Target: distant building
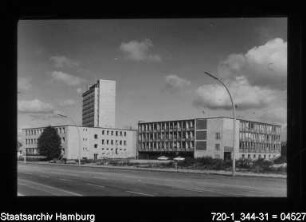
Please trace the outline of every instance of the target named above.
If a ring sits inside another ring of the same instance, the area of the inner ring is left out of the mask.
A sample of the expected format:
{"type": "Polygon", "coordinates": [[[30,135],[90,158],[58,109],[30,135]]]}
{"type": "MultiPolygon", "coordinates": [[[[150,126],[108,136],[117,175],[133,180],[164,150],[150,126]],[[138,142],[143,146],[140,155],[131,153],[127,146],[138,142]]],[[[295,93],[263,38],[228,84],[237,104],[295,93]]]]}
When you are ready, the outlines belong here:
{"type": "Polygon", "coordinates": [[[108,80],[104,80],[100,79],[95,84],[90,86],[87,91],[82,94],[83,99],[82,120],[82,126],[87,127],[107,127],[111,128],[115,127],[115,120],[116,98],[116,81],[108,80]]]}
{"type": "MultiPolygon", "coordinates": [[[[161,155],[165,155],[170,157],[177,156],[192,157],[196,158],[205,157],[209,157],[223,159],[231,159],[233,140],[233,119],[225,117],[215,117],[211,118],[200,118],[180,120],[149,122],[138,122],[138,152],[139,158],[156,158],[161,155]]],[[[280,133],[281,129],[280,125],[237,119],[235,133],[235,159],[243,158],[256,159],[262,158],[267,159],[272,159],[280,156],[281,148],[280,133]]]]}
{"type": "MultiPolygon", "coordinates": [[[[114,158],[136,158],[136,136],[137,130],[93,127],[85,127],[69,125],[62,125],[60,126],[53,126],[57,131],[61,139],[62,151],[63,157],[69,159],[78,159],[80,151],[80,157],[89,159],[114,158]]],[[[23,143],[27,155],[40,155],[37,146],[38,139],[45,127],[41,127],[39,128],[28,128],[22,130],[24,139],[23,143]]]]}

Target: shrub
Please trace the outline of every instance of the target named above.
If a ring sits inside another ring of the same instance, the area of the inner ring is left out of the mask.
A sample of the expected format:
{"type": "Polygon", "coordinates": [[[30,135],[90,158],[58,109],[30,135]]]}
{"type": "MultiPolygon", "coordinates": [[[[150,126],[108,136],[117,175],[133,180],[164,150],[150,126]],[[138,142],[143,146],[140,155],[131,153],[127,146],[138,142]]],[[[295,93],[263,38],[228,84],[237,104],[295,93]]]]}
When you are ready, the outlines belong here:
{"type": "Polygon", "coordinates": [[[279,157],[272,162],[275,164],[280,164],[288,162],[287,161],[286,156],[281,156],[279,157]]]}
{"type": "MultiPolygon", "coordinates": [[[[46,160],[46,156],[26,156],[26,161],[42,161],[46,160]]],[[[24,157],[22,156],[17,160],[21,160],[24,161],[24,157]]]]}
{"type": "Polygon", "coordinates": [[[253,165],[253,161],[250,159],[240,159],[236,161],[236,167],[247,169],[251,169],[253,165]]]}
{"type": "Polygon", "coordinates": [[[256,172],[258,172],[271,171],[272,170],[271,166],[273,165],[273,162],[268,160],[260,159],[259,159],[255,161],[254,160],[252,170],[256,172]]]}

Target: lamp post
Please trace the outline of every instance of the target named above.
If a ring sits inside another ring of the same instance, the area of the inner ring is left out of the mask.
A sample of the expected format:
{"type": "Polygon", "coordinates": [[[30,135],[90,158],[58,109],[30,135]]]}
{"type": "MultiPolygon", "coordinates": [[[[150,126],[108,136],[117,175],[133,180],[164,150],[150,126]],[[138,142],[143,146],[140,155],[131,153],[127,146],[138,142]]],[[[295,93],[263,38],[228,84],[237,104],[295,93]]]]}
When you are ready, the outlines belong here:
{"type": "Polygon", "coordinates": [[[68,118],[72,120],[72,121],[75,125],[77,127],[78,137],[79,137],[78,139],[79,143],[78,156],[78,163],[79,167],[81,165],[80,160],[81,152],[80,148],[81,150],[80,135],[79,129],[78,127],[74,120],[70,117],[65,115],[60,114],[56,114],[59,116],[64,118],[68,118]]]}
{"type": "Polygon", "coordinates": [[[232,105],[233,124],[233,142],[232,159],[232,176],[235,176],[235,138],[236,126],[236,122],[235,105],[233,99],[230,92],[228,88],[223,82],[221,79],[210,73],[206,72],[203,72],[207,75],[221,83],[225,88],[229,95],[232,105]]]}

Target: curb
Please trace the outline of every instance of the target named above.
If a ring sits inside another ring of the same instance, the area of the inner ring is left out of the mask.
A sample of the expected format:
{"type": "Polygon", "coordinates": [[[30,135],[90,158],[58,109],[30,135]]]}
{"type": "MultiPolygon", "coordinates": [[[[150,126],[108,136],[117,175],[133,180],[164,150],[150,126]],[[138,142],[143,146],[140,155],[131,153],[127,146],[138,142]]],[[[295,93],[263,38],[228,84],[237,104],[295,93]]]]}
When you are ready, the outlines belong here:
{"type": "MultiPolygon", "coordinates": [[[[100,168],[115,169],[143,171],[165,172],[179,173],[183,173],[202,174],[215,175],[232,176],[232,173],[227,171],[211,171],[207,170],[203,171],[197,170],[193,170],[179,169],[178,171],[175,169],[166,169],[150,168],[146,168],[128,167],[130,166],[125,167],[96,165],[82,165],[80,166],[72,164],[51,163],[33,162],[29,162],[25,163],[23,162],[19,162],[22,164],[34,164],[49,165],[66,166],[79,167],[100,168]]],[[[236,172],[236,176],[256,177],[277,178],[286,179],[288,175],[270,174],[264,174],[248,173],[236,172]]]]}

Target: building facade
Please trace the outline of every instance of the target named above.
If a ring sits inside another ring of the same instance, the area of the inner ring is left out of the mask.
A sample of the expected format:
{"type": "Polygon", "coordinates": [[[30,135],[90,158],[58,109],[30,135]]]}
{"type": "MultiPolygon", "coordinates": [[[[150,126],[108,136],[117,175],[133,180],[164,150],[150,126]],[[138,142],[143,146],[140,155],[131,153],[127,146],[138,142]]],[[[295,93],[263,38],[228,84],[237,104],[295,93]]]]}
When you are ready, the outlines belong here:
{"type": "MultiPolygon", "coordinates": [[[[95,160],[105,158],[136,158],[136,130],[124,129],[108,128],[88,127],[84,127],[69,125],[63,125],[61,126],[54,126],[58,133],[61,139],[62,151],[63,157],[67,159],[78,159],[79,154],[81,158],[93,159],[95,160]]],[[[38,139],[45,127],[39,128],[31,128],[23,129],[24,147],[23,147],[26,151],[26,155],[40,155],[37,146],[38,139]]]]}
{"type": "Polygon", "coordinates": [[[82,126],[89,127],[106,127],[111,128],[115,127],[115,120],[116,98],[116,81],[108,80],[104,80],[100,79],[94,84],[89,87],[87,91],[82,94],[83,99],[82,116],[82,126]]]}
{"type": "MultiPolygon", "coordinates": [[[[178,156],[187,156],[197,158],[204,157],[208,157],[224,159],[231,159],[233,148],[233,119],[224,117],[217,117],[213,118],[199,118],[183,120],[148,122],[138,122],[138,152],[139,158],[155,158],[159,156],[164,155],[171,157],[178,156]]],[[[280,154],[281,145],[280,138],[280,125],[271,124],[238,119],[237,118],[235,132],[235,159],[244,158],[256,159],[261,158],[270,159],[278,157],[280,154]]]]}

